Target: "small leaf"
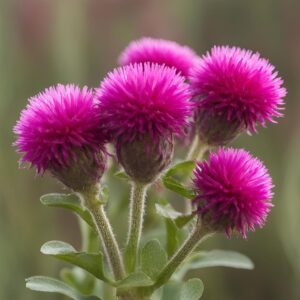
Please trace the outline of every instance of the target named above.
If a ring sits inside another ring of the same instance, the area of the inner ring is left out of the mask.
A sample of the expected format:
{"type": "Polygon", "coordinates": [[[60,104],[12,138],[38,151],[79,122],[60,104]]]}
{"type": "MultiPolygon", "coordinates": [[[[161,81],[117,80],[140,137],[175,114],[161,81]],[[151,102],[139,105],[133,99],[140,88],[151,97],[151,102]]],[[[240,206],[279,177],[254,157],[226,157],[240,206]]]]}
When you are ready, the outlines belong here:
{"type": "Polygon", "coordinates": [[[195,253],[189,256],[178,270],[172,277],[177,280],[181,280],[189,270],[210,267],[228,267],[233,268],[246,269],[250,270],[254,268],[254,264],[249,258],[242,254],[237,252],[225,250],[214,250],[210,251],[203,251],[195,253]]]}
{"type": "Polygon", "coordinates": [[[94,276],[82,269],[78,267],[75,267],[71,269],[67,268],[63,268],[60,272],[60,276],[63,281],[73,287],[82,294],[85,295],[89,295],[93,293],[95,287],[96,279],[94,276]]]}
{"type": "Polygon", "coordinates": [[[194,216],[193,214],[189,215],[185,215],[175,210],[174,209],[170,204],[162,205],[157,203],[155,204],[156,210],[156,212],[162,217],[174,220],[175,223],[178,228],[181,228],[185,226],[188,222],[194,218],[194,216]]]}
{"type": "Polygon", "coordinates": [[[82,268],[95,276],[95,277],[107,282],[111,282],[105,275],[103,269],[103,255],[101,252],[95,253],[77,252],[71,245],[64,242],[58,241],[50,241],[46,243],[41,247],[41,252],[46,255],[50,255],[61,260],[65,261],[82,268]]]}
{"type": "Polygon", "coordinates": [[[102,203],[104,204],[108,202],[109,198],[109,189],[107,185],[102,185],[102,187],[100,191],[100,198],[102,203]]]}
{"type": "Polygon", "coordinates": [[[52,207],[56,207],[68,209],[74,212],[78,215],[84,220],[93,228],[95,228],[94,223],[91,216],[89,212],[81,206],[81,202],[79,196],[74,193],[70,194],[66,194],[52,193],[53,194],[49,194],[43,195],[40,199],[41,203],[47,206],[52,207]]]}
{"type": "Polygon", "coordinates": [[[167,262],[167,255],[165,251],[158,240],[151,240],[144,246],[141,252],[141,270],[152,279],[155,279],[156,277],[167,262]]]}
{"type": "Polygon", "coordinates": [[[101,299],[95,296],[83,296],[75,291],[74,289],[65,283],[59,280],[50,277],[42,276],[35,276],[27,279],[26,280],[26,287],[31,290],[43,292],[56,293],[64,295],[74,300],[98,300],[101,299]]]}
{"type": "Polygon", "coordinates": [[[246,269],[250,270],[254,268],[253,262],[246,256],[240,253],[232,251],[218,250],[214,250],[206,252],[199,252],[192,255],[189,260],[190,265],[190,269],[195,269],[209,267],[229,267],[233,268],[246,269]]]}
{"type": "Polygon", "coordinates": [[[183,215],[179,212],[175,211],[171,205],[170,204],[164,205],[163,205],[156,203],[155,205],[156,211],[159,215],[165,218],[174,219],[175,219],[180,216],[182,216],[183,215]]]}
{"type": "Polygon", "coordinates": [[[117,285],[120,288],[127,288],[149,286],[153,284],[154,283],[149,276],[142,272],[136,272],[138,273],[133,273],[124,279],[118,282],[117,285]]]}
{"type": "Polygon", "coordinates": [[[203,294],[204,288],[203,282],[199,279],[195,278],[196,279],[191,279],[184,283],[183,284],[181,288],[180,296],[180,300],[199,300],[203,294]]]}
{"type": "Polygon", "coordinates": [[[194,215],[192,214],[190,215],[185,215],[179,216],[175,219],[175,223],[178,228],[182,228],[194,218],[194,215]]]}
{"type": "Polygon", "coordinates": [[[163,183],[165,187],[174,192],[184,197],[189,199],[193,199],[195,196],[195,194],[193,190],[188,188],[184,186],[172,177],[165,176],[164,178],[163,176],[163,183]]]}
{"type": "Polygon", "coordinates": [[[172,219],[167,219],[166,217],[165,221],[166,231],[166,247],[168,255],[168,257],[171,257],[175,252],[177,248],[179,243],[178,234],[178,229],[175,223],[172,219]]]}
{"type": "Polygon", "coordinates": [[[193,161],[184,161],[179,163],[178,163],[171,167],[167,172],[165,176],[169,176],[170,177],[176,175],[180,177],[182,177],[189,176],[193,170],[195,166],[195,162],[193,161]]]}
{"type": "Polygon", "coordinates": [[[163,290],[161,299],[164,300],[181,300],[179,299],[181,288],[181,284],[177,282],[171,281],[169,282],[163,286],[163,290]]]}
{"type": "Polygon", "coordinates": [[[129,176],[125,173],[126,172],[122,170],[117,172],[113,175],[116,176],[118,178],[126,180],[129,180],[129,176]]]}

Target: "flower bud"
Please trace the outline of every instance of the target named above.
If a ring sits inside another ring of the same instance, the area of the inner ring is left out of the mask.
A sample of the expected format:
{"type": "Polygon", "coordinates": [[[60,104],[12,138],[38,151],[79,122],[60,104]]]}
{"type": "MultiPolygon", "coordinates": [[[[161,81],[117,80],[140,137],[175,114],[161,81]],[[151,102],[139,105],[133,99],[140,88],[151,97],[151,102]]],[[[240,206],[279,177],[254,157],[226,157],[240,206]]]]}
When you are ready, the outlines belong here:
{"type": "Polygon", "coordinates": [[[149,139],[143,140],[134,140],[134,141],[122,144],[120,147],[117,147],[117,155],[118,159],[126,172],[134,181],[147,184],[153,182],[160,174],[171,162],[173,155],[174,148],[174,144],[172,140],[166,139],[162,139],[157,143],[152,143],[149,139]]]}

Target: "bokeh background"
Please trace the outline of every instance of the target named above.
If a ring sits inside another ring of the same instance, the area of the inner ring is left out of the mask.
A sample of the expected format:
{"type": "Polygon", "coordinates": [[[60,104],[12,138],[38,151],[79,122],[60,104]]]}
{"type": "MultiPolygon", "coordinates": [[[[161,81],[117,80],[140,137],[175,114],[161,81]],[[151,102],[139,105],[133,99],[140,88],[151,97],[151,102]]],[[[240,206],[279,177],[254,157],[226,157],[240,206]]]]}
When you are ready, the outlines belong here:
{"type": "MultiPolygon", "coordinates": [[[[236,45],[258,51],[275,65],[284,79],[288,92],[285,116],[279,123],[260,130],[258,135],[250,136],[243,135],[235,142],[235,146],[244,147],[265,161],[274,179],[275,185],[275,206],[265,228],[249,235],[248,241],[234,238],[230,241],[221,236],[210,242],[209,247],[232,249],[245,253],[254,260],[256,267],[254,271],[243,271],[221,268],[203,269],[199,274],[206,286],[203,300],[267,300],[300,300],[300,156],[300,0],[253,0],[249,1],[231,0],[158,0],[147,1],[139,0],[0,0],[0,180],[0,299],[32,300],[43,299],[63,299],[56,295],[37,294],[25,289],[24,278],[36,274],[57,276],[62,264],[40,254],[39,248],[45,241],[53,239],[65,240],[75,245],[80,245],[80,237],[76,218],[68,212],[43,207],[38,200],[41,194],[61,191],[61,186],[48,176],[37,178],[33,170],[18,170],[18,156],[11,147],[14,140],[12,128],[28,98],[51,84],[73,82],[82,85],[96,86],[106,73],[115,66],[118,55],[130,40],[145,36],[150,36],[176,40],[180,43],[191,45],[200,55],[216,44],[236,45]]],[[[113,223],[120,239],[125,237],[127,186],[117,180],[110,182],[114,191],[112,208],[121,207],[123,212],[113,223]]]]}

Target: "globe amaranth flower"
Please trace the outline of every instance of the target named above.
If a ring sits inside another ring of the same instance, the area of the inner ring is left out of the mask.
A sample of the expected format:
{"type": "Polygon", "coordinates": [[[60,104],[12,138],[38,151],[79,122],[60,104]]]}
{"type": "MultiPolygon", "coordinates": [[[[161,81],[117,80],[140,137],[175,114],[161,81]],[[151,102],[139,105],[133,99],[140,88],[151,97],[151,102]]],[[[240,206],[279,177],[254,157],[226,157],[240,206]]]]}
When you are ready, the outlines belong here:
{"type": "Polygon", "coordinates": [[[283,82],[271,64],[257,53],[234,47],[223,46],[219,47],[216,46],[200,60],[198,64],[191,70],[190,81],[193,97],[197,106],[195,116],[196,126],[201,138],[209,144],[216,145],[226,144],[242,131],[246,129],[249,133],[256,132],[257,123],[263,126],[268,122],[275,122],[274,118],[282,116],[281,110],[283,109],[283,98],[286,94],[286,90],[282,86],[283,82]]]}
{"type": "Polygon", "coordinates": [[[36,167],[38,174],[48,170],[65,184],[75,190],[82,190],[87,186],[95,182],[102,176],[105,166],[104,167],[105,147],[104,149],[105,138],[99,124],[99,111],[95,104],[92,91],[85,87],[82,89],[74,85],[59,85],[51,87],[31,98],[26,108],[22,112],[19,120],[14,128],[17,138],[15,143],[19,152],[24,153],[20,162],[29,162],[32,166],[36,167]]]}
{"type": "Polygon", "coordinates": [[[272,206],[271,200],[273,195],[272,192],[272,181],[266,168],[261,161],[253,157],[247,152],[241,149],[226,149],[220,148],[216,153],[211,153],[208,160],[197,164],[194,173],[194,185],[197,195],[193,202],[197,207],[197,212],[201,217],[204,224],[214,231],[225,231],[228,237],[232,231],[238,232],[245,238],[248,230],[254,231],[255,226],[262,227],[272,206]]]}
{"type": "Polygon", "coordinates": [[[96,98],[98,99],[101,112],[101,122],[105,131],[117,148],[117,155],[126,172],[137,181],[146,182],[151,182],[170,161],[173,151],[173,136],[183,134],[183,130],[188,124],[188,118],[191,114],[191,109],[189,88],[183,77],[177,74],[175,69],[156,64],[146,63],[140,63],[121,67],[108,74],[96,91],[96,98]]]}
{"type": "Polygon", "coordinates": [[[190,70],[199,58],[193,50],[187,46],[180,45],[175,42],[161,39],[147,38],[140,38],[142,39],[131,42],[127,47],[121,54],[119,58],[119,64],[123,66],[133,63],[141,63],[150,62],[154,63],[163,64],[169,67],[174,67],[178,73],[179,73],[183,76],[188,76],[190,70]]]}

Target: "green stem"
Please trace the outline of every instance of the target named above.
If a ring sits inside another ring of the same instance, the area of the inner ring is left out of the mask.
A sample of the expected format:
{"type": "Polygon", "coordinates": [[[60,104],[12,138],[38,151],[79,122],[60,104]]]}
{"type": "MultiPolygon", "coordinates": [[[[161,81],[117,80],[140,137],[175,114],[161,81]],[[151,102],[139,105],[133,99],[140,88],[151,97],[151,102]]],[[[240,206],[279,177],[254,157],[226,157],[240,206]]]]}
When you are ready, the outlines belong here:
{"type": "Polygon", "coordinates": [[[194,228],[192,232],[181,247],[173,256],[166,265],[158,276],[154,285],[148,288],[148,292],[153,293],[152,292],[160,287],[168,281],[171,277],[178,267],[197,246],[203,241],[211,235],[211,233],[208,233],[206,229],[202,227],[200,219],[198,219],[197,223],[194,228]]]}
{"type": "MultiPolygon", "coordinates": [[[[190,150],[188,154],[186,159],[189,160],[195,160],[200,161],[202,160],[204,155],[209,148],[209,146],[202,142],[201,141],[198,135],[199,134],[196,134],[190,150]]],[[[185,213],[187,214],[191,214],[192,212],[192,204],[190,199],[185,199],[185,213]]]]}
{"type": "Polygon", "coordinates": [[[129,231],[125,253],[125,263],[127,272],[131,273],[135,271],[136,267],[137,260],[140,240],[142,232],[143,225],[144,211],[147,185],[142,183],[134,182],[133,181],[132,185],[130,201],[129,224],[129,231]]]}
{"type": "Polygon", "coordinates": [[[189,160],[202,160],[203,156],[209,148],[209,146],[201,141],[197,133],[194,138],[194,140],[191,147],[186,159],[189,160]]]}
{"type": "Polygon", "coordinates": [[[115,279],[118,280],[122,279],[125,275],[123,263],[120,250],[113,232],[112,228],[104,210],[103,204],[99,201],[97,192],[90,192],[84,194],[85,205],[90,212],[92,216],[96,226],[98,233],[101,238],[104,250],[114,275],[115,279]]]}

